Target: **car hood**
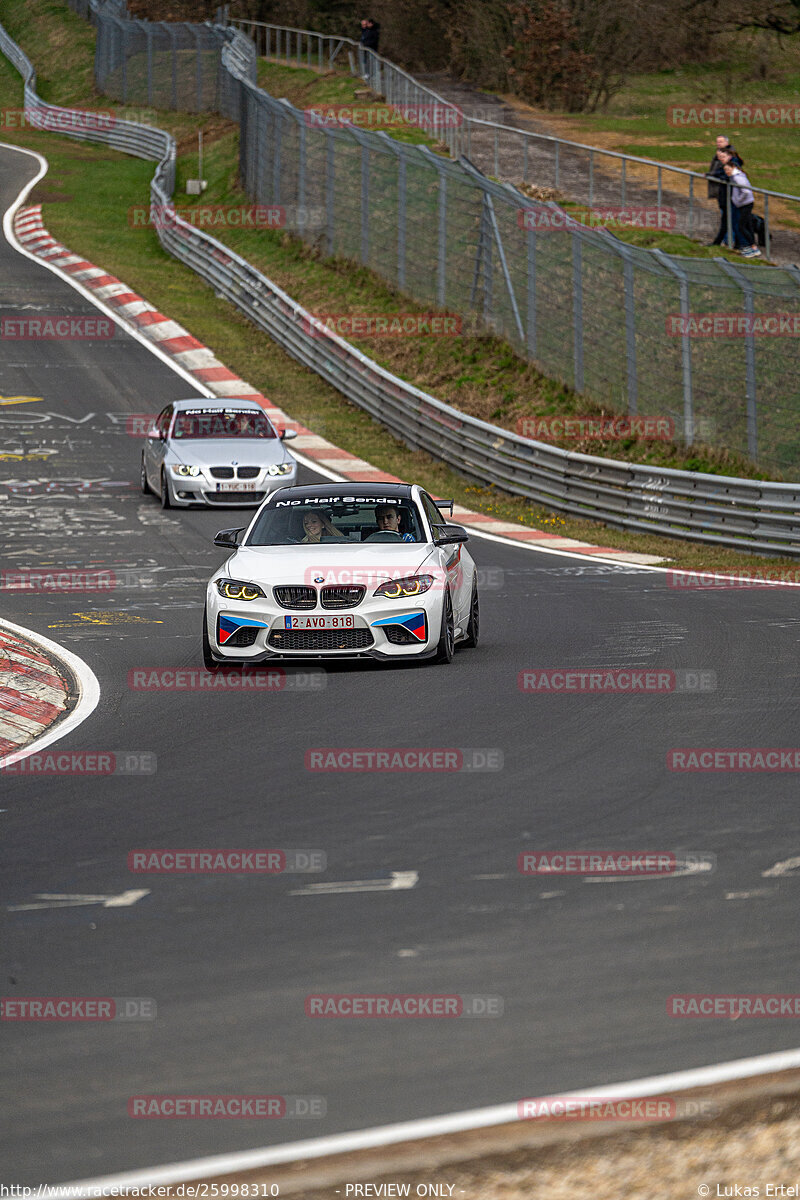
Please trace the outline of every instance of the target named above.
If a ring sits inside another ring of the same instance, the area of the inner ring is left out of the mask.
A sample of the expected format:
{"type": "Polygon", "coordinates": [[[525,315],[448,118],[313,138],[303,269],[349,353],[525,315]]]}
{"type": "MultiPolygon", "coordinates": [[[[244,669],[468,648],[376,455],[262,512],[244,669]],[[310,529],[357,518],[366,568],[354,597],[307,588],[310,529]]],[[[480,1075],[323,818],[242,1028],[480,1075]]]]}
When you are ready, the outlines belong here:
{"type": "Polygon", "coordinates": [[[269,585],[282,584],[314,584],[317,576],[322,577],[325,584],[368,584],[373,580],[397,578],[417,573],[427,559],[429,568],[434,562],[434,546],[421,543],[352,543],[341,545],[242,547],[225,564],[225,571],[233,578],[269,585]]]}
{"type": "Polygon", "coordinates": [[[237,438],[221,439],[183,439],[169,441],[169,453],[179,463],[204,467],[238,464],[248,466],[267,466],[284,461],[290,457],[284,449],[284,444],[277,438],[237,438]]]}

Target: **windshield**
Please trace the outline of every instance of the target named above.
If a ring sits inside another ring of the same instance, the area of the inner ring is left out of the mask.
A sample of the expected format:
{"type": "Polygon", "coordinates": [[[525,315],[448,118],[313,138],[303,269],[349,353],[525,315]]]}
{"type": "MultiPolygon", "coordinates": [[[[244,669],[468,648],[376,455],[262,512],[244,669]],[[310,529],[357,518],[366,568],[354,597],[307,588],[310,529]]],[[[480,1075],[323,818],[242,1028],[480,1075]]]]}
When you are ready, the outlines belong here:
{"type": "Polygon", "coordinates": [[[318,544],[351,546],[355,543],[395,543],[424,542],[422,523],[415,505],[407,500],[377,497],[363,500],[307,500],[279,501],[261,510],[247,545],[273,545],[318,544]]]}
{"type": "Polygon", "coordinates": [[[275,430],[263,412],[249,409],[244,410],[228,409],[195,409],[177,412],[172,434],[172,439],[276,438],[275,430]]]}

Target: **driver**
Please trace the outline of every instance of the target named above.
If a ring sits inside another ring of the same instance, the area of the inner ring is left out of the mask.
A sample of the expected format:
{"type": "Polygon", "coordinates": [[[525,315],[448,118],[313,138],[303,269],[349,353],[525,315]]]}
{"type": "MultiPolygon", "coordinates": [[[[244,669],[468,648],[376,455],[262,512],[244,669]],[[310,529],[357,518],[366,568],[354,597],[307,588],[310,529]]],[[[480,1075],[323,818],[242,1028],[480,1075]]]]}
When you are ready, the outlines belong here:
{"type": "Polygon", "coordinates": [[[400,514],[398,508],[394,506],[385,505],[383,506],[378,506],[375,511],[375,518],[377,526],[379,532],[390,532],[397,533],[403,542],[414,542],[413,536],[409,533],[402,534],[400,528],[400,514]]]}

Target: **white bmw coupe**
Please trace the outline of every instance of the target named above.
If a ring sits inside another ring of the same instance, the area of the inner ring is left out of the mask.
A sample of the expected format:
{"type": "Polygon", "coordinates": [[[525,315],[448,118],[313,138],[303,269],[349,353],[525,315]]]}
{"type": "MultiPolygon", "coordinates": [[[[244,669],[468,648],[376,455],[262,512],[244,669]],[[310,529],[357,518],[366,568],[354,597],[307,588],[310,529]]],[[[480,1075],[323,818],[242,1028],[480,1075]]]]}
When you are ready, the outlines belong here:
{"type": "Polygon", "coordinates": [[[418,485],[376,483],[334,483],[277,489],[264,501],[248,528],[220,530],[214,542],[235,551],[208,583],[202,634],[205,667],[211,671],[224,663],[260,663],[277,659],[308,658],[323,659],[368,657],[383,661],[433,658],[450,663],[456,645],[476,647],[479,633],[479,607],[476,566],[466,549],[467,530],[446,520],[441,510],[453,505],[435,501],[418,485]]]}

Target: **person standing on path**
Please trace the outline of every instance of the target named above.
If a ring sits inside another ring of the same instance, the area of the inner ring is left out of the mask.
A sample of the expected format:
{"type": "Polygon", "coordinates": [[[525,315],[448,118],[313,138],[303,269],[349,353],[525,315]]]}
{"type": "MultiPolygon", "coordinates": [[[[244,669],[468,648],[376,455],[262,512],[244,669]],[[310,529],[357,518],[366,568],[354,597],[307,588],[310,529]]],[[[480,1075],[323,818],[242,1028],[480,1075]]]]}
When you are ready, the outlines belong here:
{"type": "Polygon", "coordinates": [[[727,135],[719,135],[716,139],[716,152],[712,159],[707,173],[708,183],[708,199],[716,199],[720,210],[720,226],[716,237],[710,245],[721,245],[726,239],[728,233],[727,222],[727,194],[726,177],[722,155],[726,154],[730,155],[735,166],[742,167],[743,161],[729,141],[727,135]]]}
{"type": "Polygon", "coordinates": [[[361,30],[360,41],[366,48],[378,52],[380,33],[380,25],[371,18],[366,18],[361,21],[361,30]]]}
{"type": "Polygon", "coordinates": [[[731,155],[724,155],[724,172],[732,185],[731,200],[731,207],[734,242],[734,248],[740,249],[743,256],[748,258],[761,257],[760,251],[756,243],[752,223],[754,196],[749,180],[741,167],[735,166],[731,155]]]}

